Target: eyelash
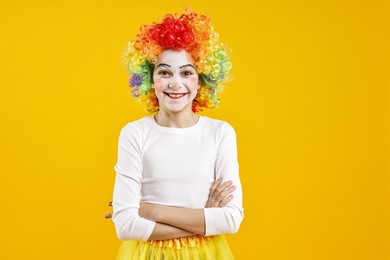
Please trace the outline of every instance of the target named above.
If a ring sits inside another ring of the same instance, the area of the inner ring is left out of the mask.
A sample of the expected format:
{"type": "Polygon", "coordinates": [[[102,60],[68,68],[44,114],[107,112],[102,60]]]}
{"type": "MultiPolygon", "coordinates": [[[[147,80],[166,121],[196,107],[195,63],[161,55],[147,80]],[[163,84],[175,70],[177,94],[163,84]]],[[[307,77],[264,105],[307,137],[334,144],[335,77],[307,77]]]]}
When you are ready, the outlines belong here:
{"type": "Polygon", "coordinates": [[[167,71],[162,70],[164,71],[159,71],[158,74],[161,75],[165,76],[168,75],[169,72],[167,71]]]}
{"type": "MultiPolygon", "coordinates": [[[[161,71],[159,71],[158,74],[163,76],[167,76],[173,74],[168,71],[164,70],[161,71]]],[[[184,71],[181,73],[185,76],[191,76],[195,74],[191,71],[184,71]]]]}

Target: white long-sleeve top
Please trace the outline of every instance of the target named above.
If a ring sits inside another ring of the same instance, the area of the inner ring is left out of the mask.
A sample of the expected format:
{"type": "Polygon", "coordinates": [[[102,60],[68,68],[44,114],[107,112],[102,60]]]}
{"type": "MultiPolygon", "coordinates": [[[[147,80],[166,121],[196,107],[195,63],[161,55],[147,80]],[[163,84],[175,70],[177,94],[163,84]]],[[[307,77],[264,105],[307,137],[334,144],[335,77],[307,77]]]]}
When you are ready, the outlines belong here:
{"type": "Polygon", "coordinates": [[[243,219],[242,194],[237,156],[236,134],[232,126],[226,122],[201,116],[195,125],[184,128],[178,128],[164,127],[157,124],[152,115],[129,123],[121,129],[118,144],[118,159],[115,166],[116,176],[113,197],[113,218],[118,238],[122,240],[141,240],[145,241],[150,237],[156,222],[140,217],[138,213],[140,206],[140,202],[146,202],[186,208],[203,208],[205,218],[206,236],[233,233],[237,232],[243,219]],[[236,187],[233,193],[234,198],[223,208],[204,208],[209,195],[210,187],[218,177],[223,177],[223,182],[231,180],[236,187]]]}

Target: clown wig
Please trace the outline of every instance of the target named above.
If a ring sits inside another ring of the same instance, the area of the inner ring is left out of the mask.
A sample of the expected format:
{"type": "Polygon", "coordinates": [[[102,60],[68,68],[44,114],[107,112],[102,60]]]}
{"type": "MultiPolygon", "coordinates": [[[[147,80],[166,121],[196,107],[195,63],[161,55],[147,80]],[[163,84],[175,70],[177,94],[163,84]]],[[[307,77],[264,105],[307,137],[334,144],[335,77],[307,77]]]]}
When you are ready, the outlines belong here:
{"type": "Polygon", "coordinates": [[[219,102],[218,94],[222,91],[223,85],[229,78],[229,75],[232,65],[227,53],[226,47],[223,43],[219,42],[219,37],[210,23],[210,19],[204,15],[199,15],[186,8],[183,14],[166,15],[161,23],[154,23],[142,26],[134,41],[130,41],[122,57],[122,60],[129,72],[130,76],[129,84],[131,89],[131,95],[146,105],[146,111],[153,113],[159,110],[158,100],[152,88],[153,80],[153,72],[156,61],[163,50],[168,49],[185,50],[190,54],[192,58],[199,77],[200,87],[192,105],[192,111],[196,112],[201,111],[205,108],[214,108],[218,106],[219,102]]]}

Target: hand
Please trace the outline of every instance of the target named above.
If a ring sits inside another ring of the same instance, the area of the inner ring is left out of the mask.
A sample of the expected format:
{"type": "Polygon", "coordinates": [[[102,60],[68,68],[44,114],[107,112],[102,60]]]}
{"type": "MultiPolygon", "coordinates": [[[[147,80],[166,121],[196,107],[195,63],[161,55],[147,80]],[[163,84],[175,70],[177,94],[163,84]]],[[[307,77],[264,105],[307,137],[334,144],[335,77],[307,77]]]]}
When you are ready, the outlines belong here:
{"type": "MultiPolygon", "coordinates": [[[[112,218],[112,212],[107,213],[105,214],[105,218],[108,219],[112,218]]],[[[111,200],[108,204],[108,206],[111,206],[112,208],[112,202],[111,200]]]]}
{"type": "Polygon", "coordinates": [[[209,197],[207,202],[205,206],[205,208],[218,207],[223,207],[227,205],[233,198],[233,195],[229,193],[234,191],[235,190],[235,186],[230,186],[232,185],[232,181],[228,181],[221,184],[222,182],[222,178],[218,178],[213,184],[210,189],[209,197]],[[231,195],[227,196],[229,194],[230,194],[231,195]]]}

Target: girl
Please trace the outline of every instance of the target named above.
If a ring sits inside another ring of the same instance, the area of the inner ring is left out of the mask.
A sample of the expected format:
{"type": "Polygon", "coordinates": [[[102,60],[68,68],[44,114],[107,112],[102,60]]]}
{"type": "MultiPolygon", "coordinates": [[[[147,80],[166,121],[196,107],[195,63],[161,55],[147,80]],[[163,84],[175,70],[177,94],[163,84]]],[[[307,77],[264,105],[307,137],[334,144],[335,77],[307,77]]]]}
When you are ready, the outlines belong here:
{"type": "Polygon", "coordinates": [[[205,108],[215,108],[219,102],[218,95],[231,70],[231,64],[223,44],[218,41],[218,37],[210,23],[210,19],[187,10],[181,15],[166,15],[162,22],[142,26],[134,41],[130,42],[122,59],[131,73],[130,84],[132,95],[146,105],[146,110],[154,114],[126,124],[121,130],[118,143],[118,159],[115,167],[116,177],[113,195],[113,218],[118,238],[123,241],[116,259],[235,259],[223,235],[237,232],[243,218],[242,195],[237,158],[236,136],[233,127],[226,122],[195,114],[205,108]]]}

